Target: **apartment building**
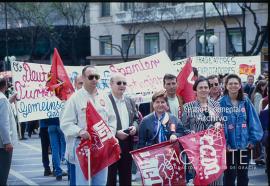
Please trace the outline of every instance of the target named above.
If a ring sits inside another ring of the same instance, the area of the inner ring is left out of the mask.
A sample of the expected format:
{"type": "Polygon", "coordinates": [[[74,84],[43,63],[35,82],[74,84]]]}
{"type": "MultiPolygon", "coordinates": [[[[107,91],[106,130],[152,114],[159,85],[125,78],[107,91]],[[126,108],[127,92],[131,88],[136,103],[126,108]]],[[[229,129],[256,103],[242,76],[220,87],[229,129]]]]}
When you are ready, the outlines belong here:
{"type": "MultiPolygon", "coordinates": [[[[211,3],[205,3],[205,17],[204,14],[204,3],[152,3],[118,2],[112,3],[100,2],[100,3],[90,3],[90,14],[91,56],[87,57],[91,64],[95,64],[100,65],[123,62],[123,57],[127,52],[127,47],[129,50],[128,61],[151,55],[164,50],[167,52],[171,60],[175,60],[191,56],[201,55],[216,56],[231,56],[232,52],[226,36],[226,32],[217,12],[211,3]],[[205,47],[201,38],[206,33],[207,42],[205,47]],[[135,41],[129,42],[132,37],[135,41]]],[[[245,32],[246,48],[250,49],[255,38],[256,28],[253,23],[253,18],[251,13],[246,10],[245,22],[246,28],[241,28],[235,18],[239,19],[241,25],[243,24],[242,11],[236,3],[226,3],[226,5],[218,2],[217,7],[221,12],[226,11],[231,16],[225,16],[228,29],[229,37],[231,37],[237,55],[241,55],[242,51],[242,39],[241,32],[245,32]]],[[[268,7],[266,3],[252,3],[251,6],[255,12],[257,17],[258,26],[262,29],[266,28],[268,16],[268,7]]],[[[265,42],[264,49],[268,51],[268,42],[265,42]]],[[[268,34],[266,40],[268,41],[268,34]]]]}

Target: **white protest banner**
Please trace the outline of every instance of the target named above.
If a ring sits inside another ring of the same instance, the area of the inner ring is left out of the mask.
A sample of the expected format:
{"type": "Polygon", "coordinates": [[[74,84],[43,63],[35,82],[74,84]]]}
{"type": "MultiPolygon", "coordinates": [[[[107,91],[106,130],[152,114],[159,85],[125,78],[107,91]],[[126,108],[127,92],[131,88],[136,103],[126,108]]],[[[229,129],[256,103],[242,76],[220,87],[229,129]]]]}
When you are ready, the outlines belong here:
{"type": "Polygon", "coordinates": [[[175,71],[173,68],[171,61],[165,51],[156,54],[145,58],[129,62],[112,65],[109,66],[109,72],[111,73],[115,72],[119,72],[126,76],[127,80],[127,88],[126,93],[135,99],[135,102],[140,103],[145,102],[149,102],[153,93],[154,92],[163,89],[163,76],[167,73],[171,73],[175,71]]]}
{"type": "Polygon", "coordinates": [[[19,123],[20,122],[35,120],[47,118],[51,118],[59,116],[59,111],[64,107],[64,103],[54,96],[52,92],[47,91],[45,86],[47,79],[48,73],[50,70],[50,65],[37,64],[22,62],[12,61],[11,64],[12,78],[14,89],[17,93],[17,111],[19,123]]]}
{"type": "MultiPolygon", "coordinates": [[[[261,70],[260,56],[252,56],[230,57],[224,57],[202,56],[194,56],[196,57],[191,57],[192,61],[192,66],[197,68],[198,70],[199,75],[201,75],[207,77],[207,76],[215,74],[216,75],[221,74],[223,75],[227,73],[233,73],[239,75],[242,80],[246,82],[247,75],[251,74],[255,76],[255,80],[260,74],[261,70]]],[[[173,65],[177,68],[177,75],[181,70],[185,63],[187,59],[188,58],[179,60],[175,61],[172,61],[173,65]]]]}
{"type": "MultiPolygon", "coordinates": [[[[15,91],[18,93],[17,98],[17,109],[19,122],[50,118],[59,116],[59,112],[63,109],[64,103],[55,96],[54,93],[47,91],[46,85],[47,77],[51,67],[51,65],[13,61],[11,65],[13,86],[15,91]]],[[[96,66],[100,74],[101,78],[98,85],[98,89],[106,92],[110,91],[109,81],[112,73],[119,72],[126,76],[128,84],[126,92],[128,95],[135,99],[136,103],[149,102],[153,92],[163,89],[163,76],[167,73],[172,73],[174,70],[170,60],[165,51],[156,54],[139,60],[117,64],[114,64],[106,66],[96,66]]],[[[64,66],[73,85],[76,77],[81,74],[83,66],[64,66]]]]}

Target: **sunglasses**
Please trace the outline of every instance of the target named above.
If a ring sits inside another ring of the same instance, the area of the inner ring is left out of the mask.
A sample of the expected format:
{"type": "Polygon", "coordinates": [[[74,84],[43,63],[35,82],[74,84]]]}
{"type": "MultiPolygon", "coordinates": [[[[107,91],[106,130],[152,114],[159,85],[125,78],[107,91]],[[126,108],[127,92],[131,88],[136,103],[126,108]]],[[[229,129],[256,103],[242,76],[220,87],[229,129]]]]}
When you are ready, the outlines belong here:
{"type": "Polygon", "coordinates": [[[89,75],[88,78],[89,80],[93,80],[95,78],[97,80],[101,79],[100,78],[100,76],[98,75],[89,75]]]}
{"type": "Polygon", "coordinates": [[[210,87],[216,86],[220,85],[217,83],[212,83],[214,84],[210,84],[210,87]]]}
{"type": "Polygon", "coordinates": [[[127,82],[123,81],[119,81],[115,83],[120,86],[121,85],[122,85],[126,86],[127,84],[127,82]]]}

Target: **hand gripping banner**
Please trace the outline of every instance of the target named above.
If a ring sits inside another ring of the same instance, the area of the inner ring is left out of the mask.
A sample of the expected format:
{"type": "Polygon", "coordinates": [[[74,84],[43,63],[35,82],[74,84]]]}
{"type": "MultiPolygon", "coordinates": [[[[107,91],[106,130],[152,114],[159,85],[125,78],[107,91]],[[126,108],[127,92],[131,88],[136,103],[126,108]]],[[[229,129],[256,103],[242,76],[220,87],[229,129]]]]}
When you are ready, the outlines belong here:
{"type": "Polygon", "coordinates": [[[174,143],[166,142],[161,143],[147,147],[132,151],[131,153],[134,160],[136,164],[139,169],[141,176],[143,185],[152,186],[164,186],[185,185],[185,177],[184,166],[182,162],[179,157],[180,151],[179,142],[174,143]]]}
{"type": "Polygon", "coordinates": [[[91,136],[91,140],[86,140],[82,139],[79,145],[76,150],[76,154],[77,154],[80,166],[86,179],[88,180],[88,149],[90,149],[90,166],[91,178],[95,175],[100,171],[106,167],[112,164],[120,159],[120,153],[121,151],[118,142],[110,130],[108,126],[97,112],[91,103],[92,102],[88,102],[86,112],[87,126],[87,130],[91,136]]]}
{"type": "Polygon", "coordinates": [[[184,152],[186,152],[188,157],[194,168],[196,172],[196,175],[194,181],[194,185],[207,185],[213,182],[218,179],[226,168],[226,142],[223,128],[211,128],[206,130],[198,132],[194,134],[191,134],[178,138],[178,140],[184,148],[184,152]]]}

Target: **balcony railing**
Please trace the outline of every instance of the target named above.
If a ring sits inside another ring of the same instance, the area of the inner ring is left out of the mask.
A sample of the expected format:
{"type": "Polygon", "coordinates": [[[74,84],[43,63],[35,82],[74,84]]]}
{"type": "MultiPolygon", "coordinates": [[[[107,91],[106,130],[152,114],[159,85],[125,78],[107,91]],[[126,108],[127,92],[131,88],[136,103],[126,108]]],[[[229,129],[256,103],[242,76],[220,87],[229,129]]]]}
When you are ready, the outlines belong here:
{"type": "MultiPolygon", "coordinates": [[[[114,19],[115,23],[120,24],[140,23],[144,22],[161,21],[179,20],[183,19],[198,18],[202,18],[203,16],[203,4],[201,3],[192,3],[191,5],[189,4],[178,4],[174,6],[157,7],[149,8],[142,8],[138,9],[134,8],[133,10],[121,11],[116,13],[114,19]]],[[[227,12],[231,15],[239,15],[241,14],[241,10],[238,6],[233,3],[227,3],[227,9],[225,12],[227,12]]],[[[209,17],[218,16],[218,14],[214,7],[211,3],[206,3],[206,16],[209,17]]],[[[221,4],[217,4],[221,12],[222,12],[222,6],[221,4]]]]}

